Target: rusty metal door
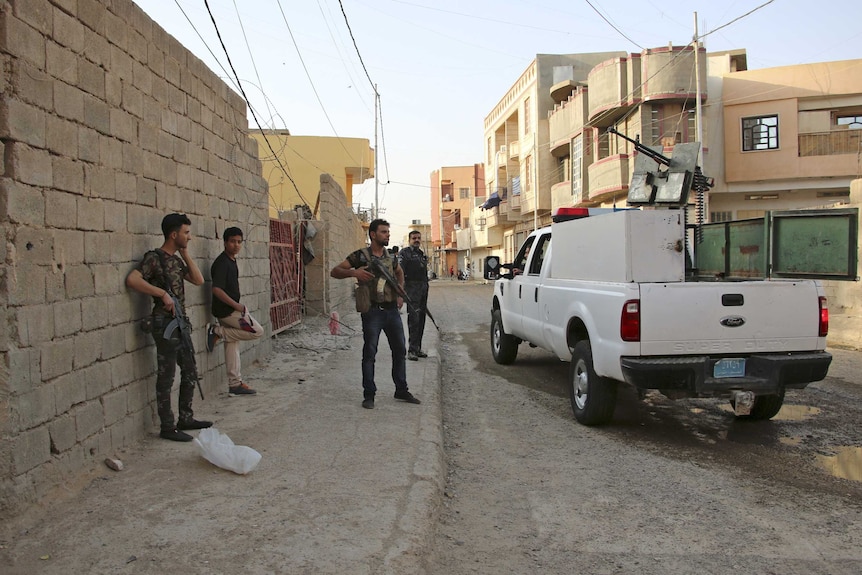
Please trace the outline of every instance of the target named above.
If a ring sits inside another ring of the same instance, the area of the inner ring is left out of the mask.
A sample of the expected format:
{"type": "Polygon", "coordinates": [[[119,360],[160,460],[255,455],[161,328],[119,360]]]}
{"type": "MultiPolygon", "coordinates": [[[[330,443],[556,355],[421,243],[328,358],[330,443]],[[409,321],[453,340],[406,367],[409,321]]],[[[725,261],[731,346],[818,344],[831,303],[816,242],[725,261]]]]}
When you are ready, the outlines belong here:
{"type": "Polygon", "coordinates": [[[272,334],[276,334],[301,322],[303,290],[303,278],[302,262],[298,255],[303,238],[296,238],[295,230],[302,230],[304,226],[270,218],[270,255],[271,289],[270,317],[272,334]]]}

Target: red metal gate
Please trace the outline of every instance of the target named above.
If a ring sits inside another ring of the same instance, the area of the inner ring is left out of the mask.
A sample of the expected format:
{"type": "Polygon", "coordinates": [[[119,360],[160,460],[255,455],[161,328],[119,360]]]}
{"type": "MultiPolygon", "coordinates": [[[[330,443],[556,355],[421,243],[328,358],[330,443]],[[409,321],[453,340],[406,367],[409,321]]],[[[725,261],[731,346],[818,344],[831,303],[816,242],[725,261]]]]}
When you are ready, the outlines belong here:
{"type": "Polygon", "coordinates": [[[304,226],[270,218],[270,246],[271,296],[270,315],[272,334],[278,333],[301,322],[302,306],[302,261],[298,256],[302,238],[296,238],[295,230],[302,230],[304,226]]]}

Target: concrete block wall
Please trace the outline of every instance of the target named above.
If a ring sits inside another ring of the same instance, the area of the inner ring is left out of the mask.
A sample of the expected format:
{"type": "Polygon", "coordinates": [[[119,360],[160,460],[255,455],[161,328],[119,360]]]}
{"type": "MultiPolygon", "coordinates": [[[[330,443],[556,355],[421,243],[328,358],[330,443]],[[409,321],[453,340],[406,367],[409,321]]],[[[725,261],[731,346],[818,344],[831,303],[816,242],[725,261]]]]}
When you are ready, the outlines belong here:
{"type": "Polygon", "coordinates": [[[350,313],[356,313],[353,293],[355,282],[351,280],[337,280],[330,278],[329,273],[332,268],[343,261],[349,253],[367,245],[367,234],[348,203],[344,192],[337,182],[327,174],[322,174],[320,178],[319,217],[322,225],[312,243],[317,257],[306,268],[308,313],[330,313],[336,310],[340,316],[350,313]]]}
{"type": "MultiPolygon", "coordinates": [[[[862,290],[858,281],[830,281],[822,281],[826,294],[830,317],[830,322],[827,346],[836,346],[862,350],[862,290]]],[[[849,205],[835,206],[839,208],[859,208],[862,213],[862,179],[851,181],[849,205]]],[[[857,277],[862,277],[862,243],[857,246],[857,277]]],[[[858,239],[862,242],[862,233],[858,239]]]]}
{"type": "MultiPolygon", "coordinates": [[[[247,135],[246,103],[194,56],[145,15],[131,0],[3,0],[0,4],[0,212],[0,260],[0,439],[0,517],[38,501],[69,477],[101,465],[103,458],[155,431],[154,387],[155,353],[151,338],[138,330],[137,320],[150,312],[149,298],[126,290],[123,279],[145,251],[161,245],[160,221],[169,212],[187,213],[192,221],[191,253],[208,280],[210,264],[223,248],[220,234],[226,226],[243,227],[246,241],[240,264],[244,301],[265,327],[269,326],[269,283],[267,191],[255,141],[247,135]]],[[[194,400],[197,412],[205,417],[216,391],[226,390],[223,351],[206,354],[203,328],[209,317],[210,289],[187,284],[187,312],[193,323],[198,363],[207,401],[194,400]]],[[[270,341],[244,345],[246,363],[269,352],[270,341]]]]}

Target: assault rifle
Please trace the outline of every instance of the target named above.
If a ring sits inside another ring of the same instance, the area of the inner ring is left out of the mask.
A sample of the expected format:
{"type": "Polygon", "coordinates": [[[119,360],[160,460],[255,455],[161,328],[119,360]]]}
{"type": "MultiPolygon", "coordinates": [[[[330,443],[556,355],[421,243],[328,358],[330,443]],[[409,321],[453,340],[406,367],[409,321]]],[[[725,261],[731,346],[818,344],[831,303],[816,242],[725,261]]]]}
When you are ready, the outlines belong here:
{"type": "Polygon", "coordinates": [[[174,307],[174,316],[170,323],[166,326],[162,336],[166,340],[170,340],[175,330],[179,329],[181,345],[186,351],[189,359],[186,361],[191,361],[192,365],[185,368],[188,369],[193,368],[193,376],[202,400],[204,400],[204,397],[201,386],[194,357],[195,352],[191,338],[191,329],[185,318],[182,307],[177,297],[173,293],[168,292],[173,301],[174,307]]]}
{"type": "MultiPolygon", "coordinates": [[[[378,271],[385,280],[395,291],[405,301],[411,305],[414,304],[402,286],[399,285],[397,281],[387,269],[380,265],[378,261],[372,258],[368,263],[369,271],[378,271]]],[[[439,333],[440,329],[431,313],[428,309],[426,304],[424,311],[439,333]]]]}

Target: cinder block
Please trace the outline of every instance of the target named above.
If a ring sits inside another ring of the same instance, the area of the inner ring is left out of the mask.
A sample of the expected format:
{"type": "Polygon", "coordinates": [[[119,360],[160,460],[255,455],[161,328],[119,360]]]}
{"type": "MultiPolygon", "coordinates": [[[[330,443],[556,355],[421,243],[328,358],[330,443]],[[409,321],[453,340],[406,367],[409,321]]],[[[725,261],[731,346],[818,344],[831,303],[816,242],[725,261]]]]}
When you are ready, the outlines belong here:
{"type": "Polygon", "coordinates": [[[104,212],[103,201],[97,198],[93,199],[85,197],[78,197],[77,202],[78,229],[87,230],[104,230],[104,212]]]}
{"type": "Polygon", "coordinates": [[[100,133],[106,135],[110,135],[110,111],[108,106],[105,102],[94,97],[85,93],[83,95],[83,124],[94,129],[100,133]]]}
{"type": "Polygon", "coordinates": [[[30,429],[49,421],[55,414],[54,386],[50,384],[43,384],[28,393],[14,397],[11,402],[14,429],[23,430],[30,429]]]}
{"type": "Polygon", "coordinates": [[[134,362],[132,354],[124,354],[111,359],[107,362],[110,366],[111,374],[111,388],[116,389],[127,386],[134,380],[134,362]]]}
{"type": "Polygon", "coordinates": [[[135,87],[146,94],[152,93],[154,77],[152,70],[146,66],[137,62],[133,62],[132,67],[132,82],[135,87]]]}
{"type": "Polygon", "coordinates": [[[93,275],[89,267],[85,265],[68,265],[65,271],[65,277],[66,293],[67,297],[72,299],[90,297],[95,295],[95,291],[93,275]]]}
{"type": "Polygon", "coordinates": [[[84,232],[84,249],[85,263],[92,264],[104,264],[110,262],[112,246],[111,248],[112,235],[99,230],[96,232],[84,232]]]}
{"type": "Polygon", "coordinates": [[[14,242],[16,263],[25,263],[43,265],[50,265],[53,261],[53,233],[49,230],[32,228],[30,227],[20,226],[15,229],[15,237],[14,242]]]}
{"type": "Polygon", "coordinates": [[[54,386],[56,414],[60,415],[69,411],[72,407],[82,403],[85,399],[86,395],[86,383],[81,374],[86,372],[83,370],[79,370],[57,378],[52,382],[54,386]]]}
{"type": "Polygon", "coordinates": [[[44,37],[37,30],[13,15],[11,10],[5,10],[0,13],[0,51],[7,53],[14,57],[23,59],[33,64],[40,69],[44,69],[45,63],[44,37]]]}
{"type": "Polygon", "coordinates": [[[15,86],[15,96],[43,110],[53,110],[53,80],[42,70],[35,67],[23,60],[17,59],[14,68],[10,63],[11,73],[7,79],[11,85],[8,89],[11,93],[11,86],[15,86]]]}
{"type": "MultiPolygon", "coordinates": [[[[143,206],[155,207],[157,202],[157,187],[154,180],[139,176],[137,179],[137,203],[143,206]]],[[[137,232],[138,226],[132,227],[132,218],[131,212],[133,208],[129,206],[129,231],[133,233],[146,233],[149,227],[145,227],[143,232],[137,232]]],[[[155,210],[141,210],[148,214],[155,214],[155,210]]],[[[146,223],[146,219],[144,221],[140,223],[146,223]]]]}
{"type": "Polygon", "coordinates": [[[46,72],[53,77],[69,84],[74,85],[78,85],[78,59],[75,53],[68,49],[52,41],[46,41],[45,45],[46,51],[46,72]]]}
{"type": "Polygon", "coordinates": [[[146,409],[151,400],[150,395],[151,390],[155,387],[155,380],[140,379],[132,382],[126,386],[127,396],[127,408],[130,414],[136,413],[146,409]]]}
{"type": "Polygon", "coordinates": [[[17,343],[23,347],[35,346],[52,340],[55,336],[54,325],[54,313],[51,305],[33,305],[17,307],[16,322],[17,343]]]}
{"type": "Polygon", "coordinates": [[[53,10],[53,37],[55,41],[76,53],[80,53],[83,49],[85,45],[85,31],[84,27],[78,19],[68,15],[74,11],[68,13],[60,8],[53,10]]]}
{"type": "Polygon", "coordinates": [[[123,162],[123,142],[109,135],[102,135],[100,138],[100,148],[101,172],[107,173],[111,174],[110,186],[103,189],[98,197],[107,197],[114,198],[116,194],[114,187],[115,186],[113,172],[122,170],[123,162]]]}
{"type": "Polygon", "coordinates": [[[37,386],[41,384],[40,359],[40,351],[37,349],[30,348],[26,349],[11,349],[6,352],[6,358],[5,365],[8,375],[8,383],[9,391],[14,394],[22,394],[30,392],[37,386]]]}
{"type": "Polygon", "coordinates": [[[25,143],[33,147],[42,148],[46,146],[46,115],[43,110],[17,99],[6,98],[0,102],[0,133],[4,138],[25,143]]]}
{"type": "Polygon", "coordinates": [[[100,359],[102,339],[101,335],[98,331],[78,332],[74,337],[75,355],[73,365],[73,370],[79,370],[91,365],[100,359]]]}
{"type": "Polygon", "coordinates": [[[65,274],[63,270],[59,269],[59,264],[53,266],[47,271],[45,279],[46,289],[46,302],[50,303],[66,300],[65,274]]]}
{"type": "MultiPolygon", "coordinates": [[[[52,159],[52,164],[54,183],[55,189],[66,191],[78,195],[84,194],[84,170],[83,163],[74,160],[69,157],[59,156],[54,156],[52,159]]],[[[46,211],[51,211],[52,206],[50,204],[46,206],[46,211]]],[[[77,156],[77,147],[74,154],[77,156]]],[[[46,194],[50,193],[49,189],[46,194]]]]}
{"type": "Polygon", "coordinates": [[[150,296],[135,293],[134,299],[129,297],[129,293],[124,291],[113,295],[107,298],[107,305],[110,325],[124,325],[129,323],[135,317],[133,313],[135,303],[142,300],[146,303],[146,307],[150,308],[152,300],[150,296]]]}
{"type": "Polygon", "coordinates": [[[101,330],[102,338],[102,359],[107,360],[118,356],[126,352],[126,348],[125,325],[116,325],[101,330]]]}
{"type": "Polygon", "coordinates": [[[44,381],[48,381],[54,378],[71,372],[73,367],[74,353],[74,347],[72,338],[67,338],[42,344],[41,365],[41,374],[44,381]]]}
{"type": "Polygon", "coordinates": [[[110,71],[105,73],[105,101],[112,107],[120,106],[122,102],[123,80],[117,75],[110,71]]]}
{"type": "MultiPolygon", "coordinates": [[[[140,172],[140,166],[135,164],[135,160],[140,161],[142,153],[133,146],[128,144],[123,144],[122,149],[122,171],[115,173],[115,197],[118,202],[122,202],[124,204],[141,203],[136,195],[138,179],[136,174],[140,172]]],[[[125,220],[125,211],[123,215],[125,220]]]]}
{"type": "Polygon", "coordinates": [[[97,398],[83,403],[73,408],[72,412],[76,425],[76,437],[78,441],[83,441],[104,428],[104,415],[101,403],[97,398]]]}
{"type": "Polygon", "coordinates": [[[83,90],[99,99],[106,99],[106,74],[105,70],[85,59],[80,59],[78,65],[78,75],[79,77],[78,84],[83,90]]]}
{"type": "MultiPolygon", "coordinates": [[[[77,204],[76,195],[62,191],[46,190],[45,195],[45,224],[51,227],[70,229],[74,229],[77,224],[77,204]]],[[[60,157],[55,157],[54,161],[62,161],[60,157]]]]}
{"type": "Polygon", "coordinates": [[[109,426],[120,421],[127,413],[127,401],[125,389],[120,389],[107,393],[102,398],[102,402],[104,410],[104,415],[105,425],[109,426]]]}
{"type": "Polygon", "coordinates": [[[41,426],[21,433],[11,438],[12,468],[14,475],[20,475],[50,460],[50,440],[47,426],[41,426]]]}
{"type": "Polygon", "coordinates": [[[137,121],[131,114],[120,109],[112,108],[110,111],[110,134],[114,137],[127,142],[134,142],[137,138],[137,121]]]}
{"type": "Polygon", "coordinates": [[[22,20],[43,34],[50,35],[52,31],[53,15],[52,6],[48,0],[30,0],[26,2],[19,2],[15,3],[15,15],[22,20]]]}
{"type": "MultiPolygon", "coordinates": [[[[113,264],[100,264],[93,265],[95,288],[96,295],[106,295],[117,294],[120,290],[123,283],[123,279],[117,266],[113,264]]],[[[122,289],[125,290],[124,286],[122,289]]]]}
{"type": "MultiPolygon", "coordinates": [[[[106,22],[105,35],[110,42],[124,50],[127,50],[128,40],[130,33],[130,28],[123,18],[106,10],[104,18],[106,22]]],[[[122,8],[123,3],[113,3],[114,6],[122,8]]]]}
{"type": "Polygon", "coordinates": [[[12,305],[31,305],[46,303],[46,281],[45,276],[48,268],[41,266],[24,263],[8,267],[6,271],[7,277],[8,303],[12,305]]]}
{"type": "Polygon", "coordinates": [[[109,362],[101,361],[79,371],[79,376],[85,383],[86,400],[90,400],[101,397],[107,393],[112,389],[111,374],[111,368],[109,362]]]}
{"type": "Polygon", "coordinates": [[[55,337],[63,337],[77,333],[81,331],[82,323],[81,305],[79,300],[72,300],[70,301],[58,302],[52,305],[54,318],[54,329],[55,337]]]}
{"type": "MultiPolygon", "coordinates": [[[[122,203],[107,201],[104,202],[105,224],[105,229],[112,232],[125,232],[126,228],[126,205],[122,203]]],[[[112,233],[110,237],[116,237],[112,233]]]]}
{"type": "Polygon", "coordinates": [[[19,142],[6,143],[6,171],[10,177],[22,183],[40,187],[51,187],[53,183],[53,175],[51,157],[47,150],[33,148],[19,142]]]}
{"type": "Polygon", "coordinates": [[[76,442],[75,419],[67,414],[55,419],[48,424],[51,452],[55,454],[60,454],[72,448],[76,442]]]}
{"type": "MultiPolygon", "coordinates": [[[[80,264],[84,262],[84,232],[79,230],[71,229],[69,230],[52,230],[54,237],[54,261],[55,267],[61,274],[67,265],[80,264]]],[[[74,214],[76,213],[75,204],[71,204],[69,210],[74,214]]]]}
{"type": "Polygon", "coordinates": [[[81,126],[78,133],[78,159],[88,162],[94,163],[98,163],[100,158],[99,134],[93,129],[81,126]]]}
{"type": "MultiPolygon", "coordinates": [[[[118,230],[114,235],[111,245],[111,263],[120,264],[120,273],[123,280],[130,269],[129,264],[134,253],[134,245],[135,247],[134,237],[126,233],[124,227],[122,231],[118,230]]],[[[119,204],[123,209],[123,214],[125,214],[125,204],[119,204]]]]}
{"type": "Polygon", "coordinates": [[[85,93],[77,87],[69,85],[56,79],[53,83],[53,92],[54,110],[59,116],[76,122],[83,123],[84,119],[84,99],[85,93]]]}
{"type": "MultiPolygon", "coordinates": [[[[82,309],[82,329],[85,331],[90,331],[108,326],[108,298],[102,297],[92,297],[80,300],[82,309]]],[[[99,335],[99,345],[101,342],[101,335],[99,335]]]]}

